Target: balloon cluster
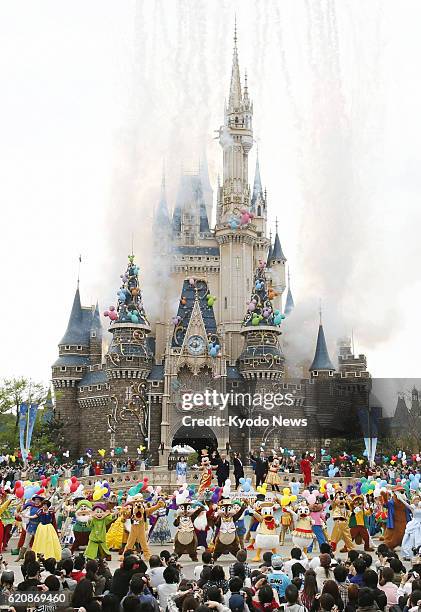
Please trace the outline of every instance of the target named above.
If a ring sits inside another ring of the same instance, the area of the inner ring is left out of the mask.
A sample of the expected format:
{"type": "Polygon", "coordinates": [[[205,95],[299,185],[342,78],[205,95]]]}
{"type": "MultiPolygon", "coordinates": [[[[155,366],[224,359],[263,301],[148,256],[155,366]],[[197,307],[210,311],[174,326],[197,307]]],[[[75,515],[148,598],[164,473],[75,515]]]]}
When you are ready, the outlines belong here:
{"type": "Polygon", "coordinates": [[[285,317],[278,309],[274,309],[271,300],[278,295],[272,288],[267,289],[267,282],[265,272],[266,263],[260,260],[254,278],[254,291],[249,302],[247,304],[247,312],[243,322],[243,326],[247,326],[251,325],[256,327],[260,325],[279,326],[285,317]]]}
{"type": "Polygon", "coordinates": [[[104,316],[109,318],[112,324],[114,322],[139,324],[148,323],[142,302],[138,276],[139,272],[139,267],[134,264],[134,256],[130,255],[126,272],[120,276],[122,284],[117,293],[118,302],[117,309],[112,305],[104,312],[104,316]]]}
{"type": "Polygon", "coordinates": [[[109,497],[111,493],[111,489],[109,483],[106,481],[96,481],[95,484],[92,496],[93,501],[98,501],[102,498],[106,499],[107,498],[109,497]]]}
{"type": "Polygon", "coordinates": [[[214,304],[216,300],[216,297],[210,294],[208,294],[206,298],[207,304],[207,305],[209,308],[213,307],[214,304]]]}
{"type": "Polygon", "coordinates": [[[289,487],[285,487],[282,492],[282,495],[280,499],[281,505],[283,507],[287,506],[292,502],[298,501],[297,500],[297,496],[293,494],[291,494],[291,490],[289,487]]]}
{"type": "Polygon", "coordinates": [[[210,356],[214,358],[217,357],[220,351],[220,346],[216,340],[209,342],[208,346],[209,354],[210,356]]]}
{"type": "Polygon", "coordinates": [[[129,489],[128,494],[131,498],[138,494],[144,491],[148,488],[149,484],[149,480],[146,476],[143,480],[129,489]]]}
{"type": "Polygon", "coordinates": [[[254,214],[246,208],[242,208],[236,215],[231,216],[228,223],[230,228],[234,230],[248,226],[254,217],[254,214]]]}
{"type": "Polygon", "coordinates": [[[241,490],[245,493],[249,493],[252,489],[252,482],[251,478],[241,478],[240,477],[239,482],[241,486],[241,490]]]}

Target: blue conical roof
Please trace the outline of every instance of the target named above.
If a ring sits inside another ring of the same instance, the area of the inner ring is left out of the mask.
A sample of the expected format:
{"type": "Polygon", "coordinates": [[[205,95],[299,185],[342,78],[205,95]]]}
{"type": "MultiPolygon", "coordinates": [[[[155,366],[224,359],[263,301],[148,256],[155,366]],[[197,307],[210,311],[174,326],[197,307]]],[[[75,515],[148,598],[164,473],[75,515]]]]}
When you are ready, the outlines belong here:
{"type": "Polygon", "coordinates": [[[257,155],[256,162],[255,175],[254,180],[252,196],[251,201],[251,210],[255,212],[256,206],[256,202],[259,196],[263,196],[263,191],[260,172],[259,159],[257,155]]]}
{"type": "Polygon", "coordinates": [[[285,256],[283,253],[279,237],[277,230],[276,233],[273,247],[271,257],[271,261],[281,260],[286,261],[287,261],[285,256]]]}
{"type": "Polygon", "coordinates": [[[92,316],[91,327],[91,331],[95,331],[97,333],[97,337],[102,335],[102,328],[99,310],[98,302],[97,301],[95,309],[92,316]]]}
{"type": "Polygon", "coordinates": [[[311,372],[316,370],[320,371],[324,370],[329,371],[334,371],[335,369],[330,359],[328,352],[323,328],[322,324],[320,324],[319,327],[316,348],[314,360],[309,369],[311,372]]]}
{"type": "Polygon", "coordinates": [[[87,346],[89,342],[90,319],[92,316],[92,311],[89,309],[83,309],[81,305],[79,286],[77,286],[67,327],[65,334],[59,344],[62,345],[83,345],[87,346]],[[90,315],[88,320],[87,314],[90,315]]]}
{"type": "Polygon", "coordinates": [[[285,304],[284,313],[287,315],[293,310],[294,306],[294,302],[291,291],[290,287],[288,287],[287,296],[285,304]]]}

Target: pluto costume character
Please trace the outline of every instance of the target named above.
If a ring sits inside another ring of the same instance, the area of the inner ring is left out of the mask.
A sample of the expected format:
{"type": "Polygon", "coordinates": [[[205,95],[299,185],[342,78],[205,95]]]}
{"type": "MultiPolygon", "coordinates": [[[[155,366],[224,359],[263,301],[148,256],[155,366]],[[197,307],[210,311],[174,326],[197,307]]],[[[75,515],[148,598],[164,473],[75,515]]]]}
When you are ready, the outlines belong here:
{"type": "Polygon", "coordinates": [[[148,561],[151,555],[150,549],[148,544],[146,535],[147,529],[147,521],[148,517],[160,508],[165,506],[165,502],[163,500],[159,500],[155,505],[148,507],[144,504],[144,499],[142,495],[136,495],[133,499],[127,502],[126,505],[131,507],[130,517],[126,523],[129,531],[129,534],[126,545],[124,550],[134,550],[137,543],[140,545],[145,559],[148,561]]]}
{"type": "Polygon", "coordinates": [[[190,555],[191,560],[198,561],[197,552],[198,540],[195,532],[194,521],[204,509],[196,506],[189,500],[188,491],[184,491],[176,496],[176,502],[179,507],[178,515],[176,517],[173,524],[178,528],[174,540],[174,550],[178,557],[184,554],[190,555]]]}
{"type": "Polygon", "coordinates": [[[215,561],[221,554],[232,554],[234,557],[240,549],[240,541],[236,529],[235,522],[239,520],[246,508],[246,504],[242,505],[239,501],[232,501],[229,499],[223,499],[219,502],[217,512],[218,518],[216,524],[217,535],[215,536],[213,557],[215,561]]]}
{"type": "Polygon", "coordinates": [[[256,561],[261,561],[261,554],[262,550],[269,550],[273,553],[276,553],[279,541],[279,536],[277,532],[277,528],[278,524],[274,517],[274,512],[277,508],[277,504],[275,508],[275,500],[268,496],[265,501],[260,503],[258,510],[256,509],[253,516],[258,522],[256,533],[255,545],[256,549],[256,554],[253,560],[256,561]]]}
{"type": "Polygon", "coordinates": [[[350,507],[348,501],[344,492],[338,491],[335,495],[331,505],[331,514],[334,524],[331,535],[331,541],[332,549],[335,551],[339,542],[343,539],[344,545],[340,552],[347,552],[354,548],[349,527],[349,520],[351,513],[350,507]]]}

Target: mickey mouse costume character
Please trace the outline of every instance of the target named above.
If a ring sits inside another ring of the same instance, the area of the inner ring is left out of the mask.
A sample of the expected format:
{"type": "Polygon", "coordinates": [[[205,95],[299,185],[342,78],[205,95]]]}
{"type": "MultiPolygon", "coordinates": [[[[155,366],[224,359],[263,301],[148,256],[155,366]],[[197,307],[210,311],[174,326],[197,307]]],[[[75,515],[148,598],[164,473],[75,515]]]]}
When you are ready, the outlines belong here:
{"type": "Polygon", "coordinates": [[[210,488],[212,481],[213,474],[208,453],[206,449],[202,449],[201,465],[200,468],[202,472],[198,489],[198,496],[203,496],[206,490],[210,488]]]}

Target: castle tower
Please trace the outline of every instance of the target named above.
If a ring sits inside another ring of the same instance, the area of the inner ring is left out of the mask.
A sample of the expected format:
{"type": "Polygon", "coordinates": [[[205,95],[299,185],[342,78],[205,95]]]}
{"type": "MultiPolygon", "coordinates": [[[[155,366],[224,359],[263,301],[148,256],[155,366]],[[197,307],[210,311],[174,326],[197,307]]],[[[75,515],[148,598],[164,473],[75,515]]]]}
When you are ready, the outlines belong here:
{"type": "Polygon", "coordinates": [[[371,376],[367,370],[367,361],[366,356],[362,354],[356,355],[353,354],[351,338],[344,338],[338,341],[339,353],[338,359],[339,367],[339,372],[342,378],[360,378],[362,377],[367,378],[371,376]]]}
{"type": "Polygon", "coordinates": [[[219,140],[223,153],[223,185],[219,188],[215,237],[220,246],[219,302],[218,306],[219,320],[224,329],[227,351],[230,363],[234,364],[241,350],[241,339],[240,334],[245,302],[252,288],[255,255],[254,251],[258,237],[253,214],[250,208],[250,190],[248,182],[248,156],[253,144],[252,116],[253,110],[247,87],[242,91],[239,68],[236,31],[235,30],[233,59],[228,103],[225,109],[224,123],[219,132],[219,140]]]}
{"type": "Polygon", "coordinates": [[[89,350],[90,360],[90,365],[102,364],[102,343],[103,339],[102,332],[102,328],[99,311],[98,302],[92,315],[92,320],[90,328],[89,350]]]}
{"type": "Polygon", "coordinates": [[[420,418],[421,416],[421,407],[420,402],[419,393],[415,386],[414,386],[411,393],[411,416],[420,418]]]}
{"type": "Polygon", "coordinates": [[[278,223],[276,219],[275,238],[269,262],[269,269],[272,287],[277,294],[275,297],[274,302],[275,308],[280,309],[282,308],[282,295],[285,289],[286,284],[285,281],[285,264],[287,260],[283,252],[278,232],[278,223]]]}
{"type": "Polygon", "coordinates": [[[280,325],[284,316],[273,306],[272,301],[274,291],[268,287],[264,263],[257,268],[254,278],[254,289],[247,307],[247,312],[243,322],[244,347],[239,359],[240,364],[239,368],[242,375],[245,379],[267,379],[276,380],[282,377],[284,372],[284,357],[279,342],[279,337],[281,333],[280,325]]]}
{"type": "Polygon", "coordinates": [[[66,331],[59,344],[59,356],[52,367],[52,380],[56,395],[56,409],[57,417],[63,422],[68,448],[73,457],[78,451],[78,445],[80,425],[80,411],[78,403],[78,384],[83,377],[90,363],[90,335],[92,327],[97,325],[93,318],[92,308],[82,308],[78,283],[66,331]]]}
{"type": "Polygon", "coordinates": [[[171,225],[166,196],[166,191],[165,172],[163,168],[161,184],[161,190],[160,197],[157,208],[156,208],[153,221],[153,240],[155,252],[161,254],[169,252],[171,243],[171,225]]]}
{"type": "Polygon", "coordinates": [[[210,182],[206,151],[204,151],[203,155],[200,160],[199,175],[201,181],[203,196],[204,201],[206,210],[206,216],[210,225],[212,223],[213,201],[213,190],[210,182]]]}
{"type": "Polygon", "coordinates": [[[150,328],[143,304],[139,283],[139,268],[134,262],[134,256],[130,255],[126,271],[121,277],[122,283],[118,292],[118,301],[117,308],[112,307],[104,313],[110,320],[109,330],[113,336],[106,357],[106,370],[109,383],[109,393],[108,426],[110,437],[109,448],[129,446],[129,453],[133,454],[140,445],[149,446],[149,405],[146,380],[152,369],[153,356],[148,340],[150,328]]]}
{"type": "Polygon", "coordinates": [[[333,377],[335,370],[329,356],[325,338],[323,326],[320,317],[320,321],[316,346],[315,355],[312,363],[309,369],[312,378],[324,378],[333,377]]]}

